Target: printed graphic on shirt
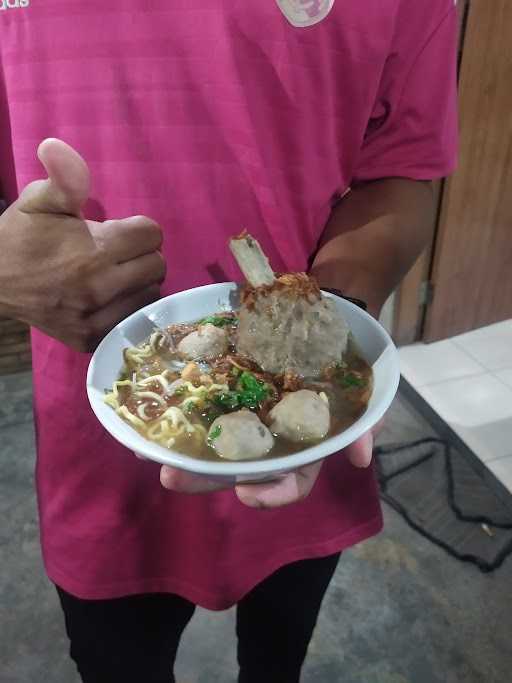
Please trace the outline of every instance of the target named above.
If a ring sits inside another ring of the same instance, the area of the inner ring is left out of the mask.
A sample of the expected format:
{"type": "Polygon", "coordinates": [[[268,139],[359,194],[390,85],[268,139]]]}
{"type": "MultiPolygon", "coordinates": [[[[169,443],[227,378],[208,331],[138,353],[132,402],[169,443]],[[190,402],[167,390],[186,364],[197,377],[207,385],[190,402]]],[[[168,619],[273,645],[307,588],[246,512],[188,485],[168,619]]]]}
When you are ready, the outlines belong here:
{"type": "Polygon", "coordinates": [[[12,9],[16,9],[25,8],[30,5],[30,0],[0,0],[0,11],[12,9]]]}
{"type": "Polygon", "coordinates": [[[285,16],[292,25],[296,27],[305,27],[314,25],[323,20],[330,12],[334,4],[335,0],[276,0],[279,7],[285,16]]]}

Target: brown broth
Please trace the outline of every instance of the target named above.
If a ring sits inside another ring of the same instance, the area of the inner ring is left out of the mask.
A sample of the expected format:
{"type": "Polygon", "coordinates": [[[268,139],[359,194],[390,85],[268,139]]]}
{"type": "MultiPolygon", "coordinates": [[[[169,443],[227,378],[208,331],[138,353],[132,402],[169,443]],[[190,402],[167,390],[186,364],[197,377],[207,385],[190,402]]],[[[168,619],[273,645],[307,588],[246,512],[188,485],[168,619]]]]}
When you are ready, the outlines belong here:
{"type": "MultiPolygon", "coordinates": [[[[330,369],[329,377],[316,381],[301,381],[301,387],[319,392],[323,391],[328,396],[331,418],[331,426],[326,439],[340,433],[349,427],[365,412],[372,390],[373,378],[372,369],[362,356],[351,336],[348,347],[340,367],[330,369]]],[[[212,377],[223,380],[228,379],[230,388],[234,388],[237,378],[234,374],[226,373],[230,366],[246,367],[259,376],[272,386],[280,386],[282,391],[283,382],[281,378],[270,376],[266,373],[255,371],[254,362],[233,355],[234,348],[231,343],[228,353],[209,364],[214,366],[212,377]]],[[[223,461],[203,439],[184,434],[177,437],[172,449],[200,459],[212,461],[223,461]]],[[[161,373],[174,362],[180,360],[177,354],[166,349],[162,349],[144,358],[144,362],[137,366],[138,379],[152,375],[153,371],[161,373]]],[[[146,415],[157,422],[165,408],[159,407],[157,402],[149,398],[145,401],[131,394],[129,387],[121,387],[119,391],[120,404],[126,406],[130,412],[136,415],[138,406],[145,402],[146,415]]],[[[307,441],[295,443],[280,437],[275,437],[274,447],[265,458],[275,458],[298,452],[318,442],[307,441]]],[[[144,389],[162,395],[167,406],[178,406],[185,397],[177,395],[166,397],[162,387],[157,380],[146,384],[144,389]]],[[[193,409],[189,412],[183,411],[191,424],[202,424],[207,431],[212,420],[206,420],[200,409],[193,409]]],[[[277,395],[274,400],[267,400],[261,410],[256,410],[263,422],[268,421],[268,412],[279,399],[277,395]]],[[[136,368],[125,358],[126,366],[120,378],[130,378],[136,368]]],[[[179,338],[183,338],[179,326],[172,326],[172,333],[179,338]]],[[[179,371],[167,371],[170,381],[179,376],[179,371]]],[[[187,334],[198,326],[186,324],[187,334]]],[[[235,327],[230,325],[228,332],[231,339],[235,327]]],[[[148,428],[156,422],[147,421],[148,428]]],[[[137,429],[141,434],[145,436],[143,429],[137,429]]],[[[217,416],[228,411],[218,411],[217,416]]],[[[201,383],[195,380],[196,387],[201,383]]]]}

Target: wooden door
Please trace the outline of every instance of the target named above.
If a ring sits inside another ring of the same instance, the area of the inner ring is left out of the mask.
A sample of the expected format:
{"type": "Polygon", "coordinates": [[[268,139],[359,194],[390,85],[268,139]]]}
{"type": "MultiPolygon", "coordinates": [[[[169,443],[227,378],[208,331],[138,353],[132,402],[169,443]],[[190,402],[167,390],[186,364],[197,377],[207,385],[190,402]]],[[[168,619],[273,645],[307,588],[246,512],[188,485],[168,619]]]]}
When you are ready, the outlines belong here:
{"type": "Polygon", "coordinates": [[[459,80],[460,106],[460,158],[457,173],[445,183],[430,275],[432,298],[427,307],[423,335],[424,341],[434,341],[512,317],[512,0],[470,0],[459,80]]]}
{"type": "MultiPolygon", "coordinates": [[[[428,245],[405,278],[402,284],[394,294],[392,330],[395,341],[400,345],[409,344],[422,338],[425,315],[425,311],[432,294],[429,281],[434,251],[436,233],[445,187],[445,181],[435,181],[434,186],[434,199],[438,208],[433,226],[431,239],[428,245]]],[[[459,71],[464,47],[465,30],[467,22],[469,0],[459,0],[457,5],[459,16],[459,44],[458,57],[459,71]]]]}

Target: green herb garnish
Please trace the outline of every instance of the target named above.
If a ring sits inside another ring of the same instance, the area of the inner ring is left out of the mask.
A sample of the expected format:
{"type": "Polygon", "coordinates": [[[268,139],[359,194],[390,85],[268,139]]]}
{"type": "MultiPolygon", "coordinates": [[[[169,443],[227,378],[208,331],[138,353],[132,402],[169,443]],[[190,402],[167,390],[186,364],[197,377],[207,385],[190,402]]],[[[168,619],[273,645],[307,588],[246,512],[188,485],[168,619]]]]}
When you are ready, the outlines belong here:
{"type": "Polygon", "coordinates": [[[205,318],[198,324],[202,325],[211,324],[217,327],[222,327],[230,325],[234,325],[237,324],[236,319],[227,317],[219,316],[212,315],[205,318]]]}
{"type": "Polygon", "coordinates": [[[237,383],[236,390],[221,393],[214,397],[215,403],[224,410],[228,412],[236,410],[240,408],[257,409],[268,397],[270,393],[270,387],[266,384],[258,379],[251,373],[247,371],[243,371],[240,375],[237,383]]]}
{"type": "Polygon", "coordinates": [[[218,394],[214,397],[214,401],[216,405],[220,407],[224,412],[228,412],[236,410],[240,407],[240,404],[238,392],[234,391],[229,391],[218,394]]]}
{"type": "Polygon", "coordinates": [[[221,435],[222,431],[222,426],[218,423],[211,431],[208,437],[208,443],[210,446],[214,443],[212,442],[217,439],[221,435]]]}
{"type": "Polygon", "coordinates": [[[196,406],[195,401],[191,400],[190,400],[186,402],[184,406],[184,410],[186,414],[191,414],[195,408],[196,406]]]}
{"type": "Polygon", "coordinates": [[[205,420],[207,424],[210,424],[223,413],[222,409],[219,406],[214,404],[210,401],[206,401],[204,406],[201,412],[201,417],[205,420]]]}
{"type": "Polygon", "coordinates": [[[361,388],[365,386],[366,384],[365,380],[353,373],[347,373],[341,377],[341,383],[344,387],[351,388],[356,387],[361,388]]]}
{"type": "Polygon", "coordinates": [[[241,393],[245,395],[246,399],[249,401],[251,397],[259,403],[263,402],[267,398],[270,391],[269,387],[263,382],[259,380],[251,373],[247,371],[243,371],[240,376],[238,383],[238,387],[241,389],[241,393]]]}

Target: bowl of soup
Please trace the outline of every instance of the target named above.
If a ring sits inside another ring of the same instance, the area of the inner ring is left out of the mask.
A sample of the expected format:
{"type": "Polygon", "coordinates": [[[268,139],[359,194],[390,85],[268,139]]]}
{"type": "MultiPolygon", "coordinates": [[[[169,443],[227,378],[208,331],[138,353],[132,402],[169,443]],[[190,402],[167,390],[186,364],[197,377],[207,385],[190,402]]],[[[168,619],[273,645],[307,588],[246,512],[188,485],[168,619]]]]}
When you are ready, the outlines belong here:
{"type": "Polygon", "coordinates": [[[330,299],[345,322],[347,338],[343,355],[318,377],[271,374],[236,350],[240,288],[236,283],[220,283],[183,291],[161,299],[136,312],[117,325],[101,342],[92,357],[87,373],[87,391],[92,410],[105,429],[129,450],[147,459],[228,483],[267,480],[337,453],[368,431],[382,418],[396,394],[400,376],[398,353],[388,333],[373,317],[350,301],[324,291],[321,296],[330,299]]]}

